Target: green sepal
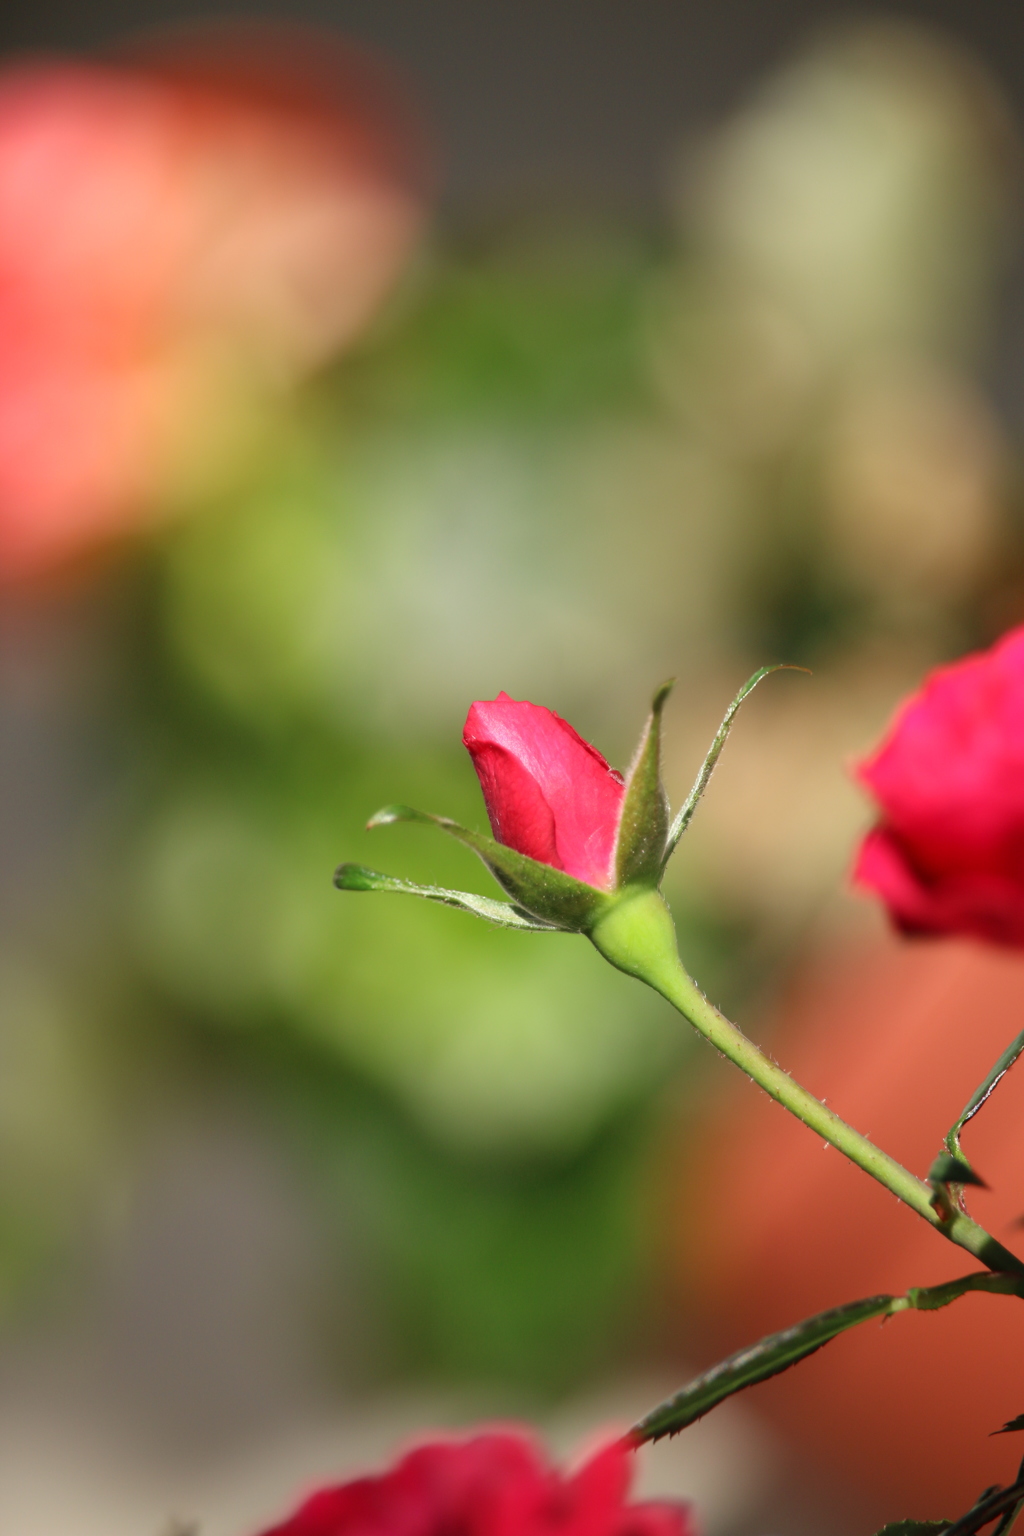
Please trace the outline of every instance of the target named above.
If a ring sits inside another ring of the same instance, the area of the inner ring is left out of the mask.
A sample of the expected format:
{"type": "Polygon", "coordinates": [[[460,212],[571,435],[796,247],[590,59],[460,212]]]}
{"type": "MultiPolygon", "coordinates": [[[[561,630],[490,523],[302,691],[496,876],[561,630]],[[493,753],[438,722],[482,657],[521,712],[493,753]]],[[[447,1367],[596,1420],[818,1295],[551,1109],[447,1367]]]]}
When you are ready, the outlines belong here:
{"type": "Polygon", "coordinates": [[[998,1084],[1024,1051],[1024,1031],[1022,1031],[1000,1056],[986,1077],[972,1095],[964,1109],[945,1137],[946,1150],[954,1157],[961,1158],[960,1134],[966,1124],[986,1102],[998,1084]]]}
{"type": "Polygon", "coordinates": [[[761,667],[744,684],[731,703],[714,738],[687,799],[672,823],[668,833],[662,864],[664,868],[688,825],[707,786],[729,734],[740,706],[754,689],[765,677],[779,670],[808,671],[784,662],[761,667]]]}
{"type": "Polygon", "coordinates": [[[681,1431],[729,1396],[786,1370],[848,1329],[874,1317],[883,1316],[891,1310],[894,1299],[891,1295],[879,1295],[834,1308],[807,1319],[792,1327],[766,1337],[715,1365],[639,1421],[629,1433],[634,1443],[652,1442],[681,1431]]]}
{"type": "Polygon", "coordinates": [[[401,822],[415,822],[437,826],[477,853],[516,905],[544,923],[575,932],[587,932],[613,900],[611,894],[577,880],[560,870],[524,855],[486,835],[465,828],[448,818],[432,815],[404,805],[389,805],[377,812],[366,825],[370,828],[401,822]]]}
{"type": "Polygon", "coordinates": [[[984,1179],[961,1157],[957,1157],[946,1151],[938,1153],[927,1175],[928,1182],[934,1185],[960,1184],[988,1188],[984,1179]]]}
{"type": "Polygon", "coordinates": [[[662,710],[673,685],[672,680],[659,688],[653,699],[650,714],[627,778],[615,851],[616,887],[629,885],[656,887],[663,871],[669,826],[669,805],[661,780],[660,761],[660,734],[662,710]]]}
{"type": "Polygon", "coordinates": [[[539,921],[509,903],[469,893],[438,887],[420,885],[398,877],[392,877],[356,863],[343,863],[334,873],[334,884],[339,890],[356,891],[385,891],[409,894],[464,911],[506,928],[538,932],[565,932],[556,924],[539,921]]]}

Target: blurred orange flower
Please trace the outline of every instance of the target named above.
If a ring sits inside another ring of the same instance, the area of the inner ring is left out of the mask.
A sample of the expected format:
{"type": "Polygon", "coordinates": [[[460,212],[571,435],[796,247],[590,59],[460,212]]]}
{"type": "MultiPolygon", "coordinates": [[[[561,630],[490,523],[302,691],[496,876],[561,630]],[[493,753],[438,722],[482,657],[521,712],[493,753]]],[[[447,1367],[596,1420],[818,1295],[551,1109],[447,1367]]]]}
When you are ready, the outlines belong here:
{"type": "Polygon", "coordinates": [[[240,451],[247,412],[286,390],[351,340],[372,315],[400,270],[421,222],[427,179],[423,132],[403,90],[382,66],[327,35],[268,25],[186,30],[109,62],[25,61],[0,72],[0,578],[39,572],[84,547],[145,521],[240,451]]]}

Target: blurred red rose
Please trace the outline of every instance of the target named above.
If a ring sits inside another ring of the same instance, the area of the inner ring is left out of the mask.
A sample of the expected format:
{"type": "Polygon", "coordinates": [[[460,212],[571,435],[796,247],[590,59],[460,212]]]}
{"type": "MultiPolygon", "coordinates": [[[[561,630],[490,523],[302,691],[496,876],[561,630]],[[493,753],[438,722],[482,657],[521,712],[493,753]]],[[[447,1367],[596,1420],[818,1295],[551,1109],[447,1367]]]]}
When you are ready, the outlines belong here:
{"type": "Polygon", "coordinates": [[[197,484],[250,441],[253,410],[343,346],[369,318],[398,271],[421,219],[424,187],[422,137],[401,92],[382,69],[332,38],[280,26],[226,26],[189,31],[112,63],[25,62],[0,71],[0,579],[32,573],[138,522],[197,484]]]}
{"type": "Polygon", "coordinates": [[[514,700],[502,691],[494,701],[478,701],[471,706],[462,735],[481,784],[494,837],[501,843],[593,886],[608,889],[612,883],[612,865],[624,794],[623,778],[569,724],[545,707],[514,700]]]}
{"type": "Polygon", "coordinates": [[[903,705],[888,736],[876,753],[859,765],[856,773],[882,807],[882,819],[863,841],[854,872],[855,883],[878,891],[898,928],[909,933],[970,935],[1005,945],[1024,946],[1024,630],[1011,631],[994,647],[932,672],[920,692],[903,705]]]}
{"type": "Polygon", "coordinates": [[[438,1441],[424,1444],[403,1457],[390,1472],[317,1491],[288,1519],[263,1536],[452,1536],[613,1536],[690,1536],[692,1528],[686,1507],[662,1503],[626,1504],[633,1454],[620,1440],[605,1447],[568,1477],[548,1467],[535,1442],[519,1432],[491,1431],[460,1441],[438,1441]]]}

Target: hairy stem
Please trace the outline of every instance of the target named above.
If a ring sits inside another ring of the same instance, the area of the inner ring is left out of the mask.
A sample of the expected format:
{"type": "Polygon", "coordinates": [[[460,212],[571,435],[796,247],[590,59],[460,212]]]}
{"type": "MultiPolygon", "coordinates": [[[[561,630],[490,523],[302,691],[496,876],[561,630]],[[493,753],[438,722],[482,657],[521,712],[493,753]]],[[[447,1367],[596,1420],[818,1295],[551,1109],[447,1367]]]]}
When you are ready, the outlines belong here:
{"type": "Polygon", "coordinates": [[[783,1106],[919,1214],[946,1237],[976,1257],[991,1270],[1024,1274],[1023,1263],[964,1212],[955,1211],[944,1221],[932,1205],[933,1189],[842,1119],[770,1059],[741,1030],[710,1004],[680,964],[667,979],[668,986],[658,988],[705,1038],[783,1106]]]}
{"type": "Polygon", "coordinates": [[[604,956],[621,969],[646,982],[666,998],[720,1053],[738,1066],[770,1096],[921,1216],[946,1238],[967,1251],[993,1271],[1024,1276],[1024,1263],[963,1212],[946,1206],[939,1212],[932,1205],[934,1190],[836,1114],[763,1053],[758,1046],[706,999],[679,960],[671,916],[659,892],[647,890],[614,908],[591,930],[591,940],[604,956]]]}

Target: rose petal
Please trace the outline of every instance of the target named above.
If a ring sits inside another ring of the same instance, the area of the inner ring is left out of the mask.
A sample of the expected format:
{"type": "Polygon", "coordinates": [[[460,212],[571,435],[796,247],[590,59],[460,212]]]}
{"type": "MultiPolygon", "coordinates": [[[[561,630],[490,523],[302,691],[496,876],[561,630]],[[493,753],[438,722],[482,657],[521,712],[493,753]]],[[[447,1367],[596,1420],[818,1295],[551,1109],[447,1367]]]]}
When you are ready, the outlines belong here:
{"type": "Polygon", "coordinates": [[[918,693],[903,705],[878,750],[857,767],[857,776],[883,808],[883,821],[864,841],[855,867],[854,882],[880,892],[896,924],[906,932],[965,934],[1016,947],[1024,946],[1024,627],[1010,632],[994,647],[932,672],[918,693]]]}
{"type": "Polygon", "coordinates": [[[516,1431],[499,1430],[479,1434],[463,1441],[449,1440],[425,1443],[407,1454],[389,1472],[317,1492],[289,1519],[265,1532],[263,1536],[450,1536],[457,1531],[460,1536],[692,1536],[688,1512],[683,1505],[625,1502],[632,1473],[632,1453],[621,1438],[603,1447],[568,1479],[549,1467],[532,1438],[516,1431]]]}
{"type": "Polygon", "coordinates": [[[496,699],[472,704],[462,738],[476,765],[495,838],[512,848],[548,863],[589,884],[607,889],[625,786],[598,751],[583,740],[571,726],[547,708],[499,694],[496,699]]]}

